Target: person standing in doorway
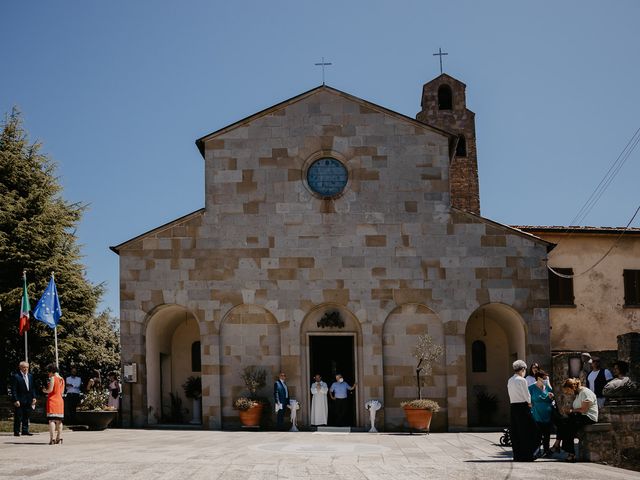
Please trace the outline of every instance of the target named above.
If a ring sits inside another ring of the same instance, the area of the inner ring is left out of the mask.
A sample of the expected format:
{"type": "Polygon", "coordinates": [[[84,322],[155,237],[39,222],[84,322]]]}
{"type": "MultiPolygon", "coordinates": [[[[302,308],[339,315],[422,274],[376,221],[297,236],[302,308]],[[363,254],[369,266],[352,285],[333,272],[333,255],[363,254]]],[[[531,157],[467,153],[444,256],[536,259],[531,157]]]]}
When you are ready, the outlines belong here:
{"type": "Polygon", "coordinates": [[[327,425],[328,413],[328,403],[327,401],[328,387],[319,374],[314,375],[314,382],[311,386],[312,399],[311,414],[311,425],[316,426],[322,426],[327,425]]]}
{"type": "Polygon", "coordinates": [[[33,435],[29,431],[29,421],[32,410],[35,408],[36,400],[35,387],[33,377],[29,372],[29,363],[25,361],[19,363],[19,372],[12,376],[12,384],[11,395],[14,408],[14,436],[18,436],[22,435],[29,436],[33,435]]]}
{"type": "Polygon", "coordinates": [[[354,390],[357,384],[355,381],[353,386],[351,386],[345,381],[341,374],[337,374],[335,383],[334,381],[330,388],[330,396],[334,403],[335,419],[337,426],[347,426],[347,419],[346,419],[348,407],[348,392],[354,390]]]}
{"type": "Polygon", "coordinates": [[[80,398],[82,382],[81,378],[77,374],[77,368],[73,365],[70,370],[70,374],[65,381],[66,388],[65,405],[65,413],[67,414],[66,423],[74,423],[77,407],[80,402],[80,398]]]}
{"type": "Polygon", "coordinates": [[[288,388],[286,384],[286,375],[284,372],[280,372],[279,376],[274,385],[274,401],[277,421],[276,422],[277,430],[282,430],[284,427],[284,423],[285,409],[289,403],[289,395],[288,388]]]}
{"type": "Polygon", "coordinates": [[[598,407],[600,409],[604,407],[605,399],[603,395],[603,387],[614,377],[608,369],[601,369],[601,360],[597,357],[592,357],[591,371],[587,377],[587,388],[596,394],[598,407]]]}

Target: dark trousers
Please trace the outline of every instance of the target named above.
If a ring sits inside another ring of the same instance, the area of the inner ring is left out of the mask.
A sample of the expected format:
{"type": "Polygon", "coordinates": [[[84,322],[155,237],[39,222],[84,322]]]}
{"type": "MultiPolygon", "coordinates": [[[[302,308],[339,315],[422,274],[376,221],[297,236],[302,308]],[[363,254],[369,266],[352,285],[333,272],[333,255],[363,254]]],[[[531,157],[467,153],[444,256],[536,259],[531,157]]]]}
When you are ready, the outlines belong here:
{"type": "Polygon", "coordinates": [[[552,429],[552,423],[550,422],[546,423],[536,422],[536,425],[541,436],[542,444],[544,452],[549,452],[550,448],[550,437],[552,429]]]}
{"type": "Polygon", "coordinates": [[[558,436],[561,440],[561,449],[570,454],[575,454],[574,441],[578,430],[582,427],[586,425],[594,424],[595,422],[585,415],[580,413],[571,413],[567,418],[562,420],[558,425],[558,436]]]}
{"type": "Polygon", "coordinates": [[[28,433],[29,429],[29,421],[32,409],[30,404],[27,402],[20,402],[20,407],[14,407],[14,433],[28,433]]]}
{"type": "Polygon", "coordinates": [[[278,411],[277,414],[276,419],[276,423],[277,429],[282,430],[284,427],[284,421],[286,405],[282,404],[283,408],[278,411]]]}
{"type": "Polygon", "coordinates": [[[526,402],[519,403],[511,403],[511,423],[510,428],[513,452],[513,461],[534,461],[534,453],[540,444],[540,436],[535,422],[531,414],[530,408],[526,402]]]}
{"type": "Polygon", "coordinates": [[[67,393],[65,399],[65,423],[69,424],[75,422],[76,411],[78,406],[80,402],[80,394],[74,393],[67,393]]]}
{"type": "Polygon", "coordinates": [[[334,401],[334,420],[337,426],[347,426],[346,418],[347,414],[348,406],[348,398],[340,399],[342,398],[336,398],[334,401]]]}

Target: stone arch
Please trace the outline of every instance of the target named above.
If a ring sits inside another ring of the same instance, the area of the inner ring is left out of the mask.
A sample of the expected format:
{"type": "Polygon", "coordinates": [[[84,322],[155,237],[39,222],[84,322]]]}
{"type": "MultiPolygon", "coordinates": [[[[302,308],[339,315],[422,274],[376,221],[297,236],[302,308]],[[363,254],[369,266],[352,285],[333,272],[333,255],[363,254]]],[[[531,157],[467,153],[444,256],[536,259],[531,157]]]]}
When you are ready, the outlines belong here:
{"type": "Polygon", "coordinates": [[[182,306],[174,304],[160,305],[150,312],[145,321],[145,341],[146,377],[148,424],[155,424],[164,422],[179,423],[181,419],[173,415],[171,407],[172,395],[179,399],[186,412],[183,419],[185,421],[190,419],[192,404],[185,398],[182,385],[189,376],[201,374],[192,371],[191,360],[191,345],[195,342],[201,342],[199,323],[194,313],[182,306]]]}
{"type": "MultiPolygon", "coordinates": [[[[412,352],[420,335],[429,334],[436,343],[445,346],[445,339],[443,325],[438,315],[426,305],[419,303],[412,303],[399,306],[390,312],[384,323],[383,330],[383,371],[385,428],[390,431],[402,428],[404,421],[404,414],[400,406],[401,402],[417,398],[417,389],[415,371],[416,364],[412,352]]],[[[446,412],[447,395],[445,353],[433,367],[432,375],[424,376],[423,398],[429,398],[437,401],[446,412]]],[[[432,430],[446,430],[447,413],[434,416],[432,423],[432,430]]]]}
{"type": "Polygon", "coordinates": [[[468,422],[469,426],[497,426],[509,423],[509,400],[505,386],[507,379],[512,375],[511,364],[517,358],[526,359],[526,326],[520,314],[510,306],[498,303],[491,303],[482,306],[475,310],[468,319],[465,331],[467,391],[467,400],[468,422]],[[473,371],[472,365],[473,357],[473,344],[480,341],[484,343],[486,350],[486,371],[473,371]],[[492,416],[486,408],[480,408],[478,403],[483,394],[494,396],[498,402],[496,412],[492,416]]]}
{"type": "MultiPolygon", "coordinates": [[[[307,406],[303,411],[303,416],[305,423],[309,422],[311,403],[311,395],[309,387],[311,383],[310,347],[309,340],[312,335],[329,336],[333,335],[340,336],[353,336],[354,342],[354,356],[356,371],[356,380],[358,384],[356,390],[356,418],[358,425],[364,425],[365,420],[363,411],[361,407],[364,389],[368,386],[364,377],[362,327],[358,317],[347,307],[338,303],[327,302],[316,306],[307,312],[300,325],[300,360],[292,370],[295,382],[303,388],[297,394],[303,406],[307,406]],[[344,322],[344,328],[328,327],[323,328],[318,326],[318,322],[327,312],[338,311],[344,322]]],[[[329,378],[322,379],[330,386],[333,380],[329,378]]]]}
{"type": "Polygon", "coordinates": [[[229,310],[221,322],[219,339],[220,343],[220,400],[223,427],[236,426],[238,422],[238,414],[233,408],[233,403],[236,398],[247,394],[246,388],[241,378],[243,368],[250,366],[256,366],[264,368],[267,372],[267,381],[265,387],[256,394],[270,398],[271,379],[278,373],[281,367],[281,346],[280,327],[277,320],[271,312],[258,305],[247,305],[241,304],[229,310]]]}

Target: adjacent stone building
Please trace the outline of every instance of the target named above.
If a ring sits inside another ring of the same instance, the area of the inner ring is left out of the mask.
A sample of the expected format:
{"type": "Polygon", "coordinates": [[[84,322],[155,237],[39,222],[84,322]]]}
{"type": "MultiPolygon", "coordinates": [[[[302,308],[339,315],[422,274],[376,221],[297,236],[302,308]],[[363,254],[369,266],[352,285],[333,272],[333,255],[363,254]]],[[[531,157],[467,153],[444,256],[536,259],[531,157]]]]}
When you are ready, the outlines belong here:
{"type": "Polygon", "coordinates": [[[557,245],[549,255],[549,266],[562,277],[550,272],[550,317],[552,350],[558,352],[562,351],[595,352],[618,349],[618,335],[640,331],[640,228],[541,226],[522,226],[517,228],[542,238],[557,245]]]}
{"type": "MultiPolygon", "coordinates": [[[[389,430],[403,428],[401,401],[416,398],[414,348],[418,336],[426,332],[445,347],[445,354],[435,366],[422,393],[442,404],[442,411],[434,417],[433,430],[459,430],[478,423],[477,398],[484,392],[498,397],[498,410],[489,421],[501,425],[508,417],[508,401],[504,385],[514,358],[544,361],[550,359],[548,280],[545,259],[551,244],[532,235],[481,217],[478,187],[474,114],[466,108],[465,85],[446,74],[423,86],[422,109],[415,119],[323,85],[198,139],[196,143],[204,159],[205,207],[112,248],[120,257],[122,362],[137,364],[137,382],[125,389],[123,420],[137,426],[169,421],[186,377],[201,374],[203,387],[202,416],[204,428],[233,428],[238,422],[231,403],[245,390],[239,373],[251,364],[267,368],[271,381],[281,369],[287,373],[290,394],[301,402],[300,423],[308,423],[311,377],[319,371],[329,383],[333,374],[342,373],[350,383],[357,380],[352,425],[364,426],[369,419],[363,403],[378,398],[384,405],[379,423],[389,430]]],[[[262,393],[270,397],[272,381],[262,393]]]]}

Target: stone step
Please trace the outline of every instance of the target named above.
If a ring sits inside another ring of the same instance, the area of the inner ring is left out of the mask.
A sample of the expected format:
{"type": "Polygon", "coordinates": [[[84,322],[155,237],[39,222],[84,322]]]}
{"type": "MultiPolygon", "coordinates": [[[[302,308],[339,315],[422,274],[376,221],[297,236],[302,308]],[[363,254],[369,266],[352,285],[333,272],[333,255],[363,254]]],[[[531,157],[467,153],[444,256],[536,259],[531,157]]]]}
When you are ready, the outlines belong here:
{"type": "Polygon", "coordinates": [[[328,433],[350,433],[351,431],[351,427],[344,427],[324,426],[320,426],[318,427],[317,428],[317,432],[328,433]]]}

